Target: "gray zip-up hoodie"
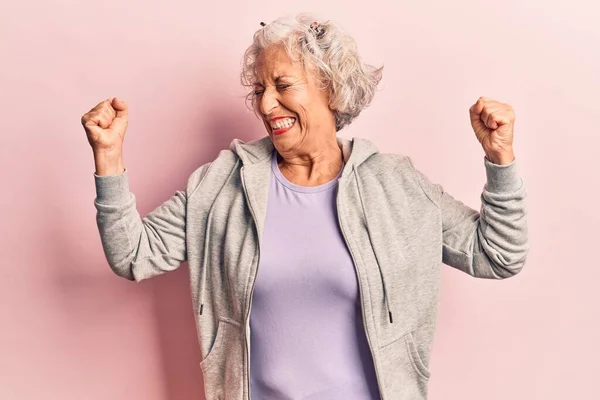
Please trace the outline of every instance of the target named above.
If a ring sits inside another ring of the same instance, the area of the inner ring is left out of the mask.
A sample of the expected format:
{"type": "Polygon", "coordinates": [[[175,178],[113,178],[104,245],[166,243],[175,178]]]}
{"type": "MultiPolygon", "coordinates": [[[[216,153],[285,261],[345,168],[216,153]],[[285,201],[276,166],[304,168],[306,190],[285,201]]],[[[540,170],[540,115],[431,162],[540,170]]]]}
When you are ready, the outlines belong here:
{"type": "MultiPolygon", "coordinates": [[[[523,268],[529,248],[527,230],[524,186],[517,174],[515,162],[502,167],[484,159],[487,177],[481,198],[480,213],[454,199],[416,169],[407,156],[379,153],[371,141],[355,138],[350,140],[337,137],[346,162],[338,186],[337,203],[340,228],[356,267],[366,335],[372,355],[382,400],[414,400],[427,399],[428,368],[437,312],[441,262],[477,277],[501,279],[513,276],[523,268]]],[[[135,197],[129,190],[127,172],[113,176],[95,177],[97,221],[107,261],[115,273],[130,280],[140,281],[176,268],[186,259],[189,264],[191,289],[201,349],[206,399],[249,400],[250,333],[249,316],[260,253],[260,241],[265,220],[273,145],[267,137],[247,143],[236,140],[213,161],[200,167],[189,178],[187,187],[143,218],[137,213],[135,197]]]]}

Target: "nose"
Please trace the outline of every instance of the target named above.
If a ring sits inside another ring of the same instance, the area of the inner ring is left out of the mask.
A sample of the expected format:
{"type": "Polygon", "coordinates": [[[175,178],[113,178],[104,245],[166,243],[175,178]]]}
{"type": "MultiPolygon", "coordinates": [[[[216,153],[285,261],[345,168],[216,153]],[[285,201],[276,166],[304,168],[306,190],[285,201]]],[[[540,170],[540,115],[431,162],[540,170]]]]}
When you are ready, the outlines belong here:
{"type": "Polygon", "coordinates": [[[271,89],[266,87],[259,101],[260,112],[261,111],[263,115],[269,115],[272,111],[279,104],[276,91],[270,90],[271,89]]]}

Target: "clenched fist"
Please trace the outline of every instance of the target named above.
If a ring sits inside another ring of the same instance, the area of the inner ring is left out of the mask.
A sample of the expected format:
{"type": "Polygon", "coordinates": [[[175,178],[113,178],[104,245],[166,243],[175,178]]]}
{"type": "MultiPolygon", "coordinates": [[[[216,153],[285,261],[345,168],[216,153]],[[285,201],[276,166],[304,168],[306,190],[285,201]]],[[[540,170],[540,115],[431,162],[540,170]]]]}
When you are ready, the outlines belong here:
{"type": "Polygon", "coordinates": [[[515,115],[511,106],[485,97],[480,97],[476,103],[469,109],[472,128],[483,148],[487,158],[492,162],[499,165],[505,165],[511,163],[514,159],[513,144],[515,115]]]}
{"type": "Polygon", "coordinates": [[[88,141],[92,148],[94,155],[96,167],[96,174],[101,175],[105,175],[118,174],[124,171],[122,160],[122,147],[128,123],[128,111],[126,103],[115,97],[101,102],[84,115],[82,116],[81,121],[86,133],[88,141]]]}

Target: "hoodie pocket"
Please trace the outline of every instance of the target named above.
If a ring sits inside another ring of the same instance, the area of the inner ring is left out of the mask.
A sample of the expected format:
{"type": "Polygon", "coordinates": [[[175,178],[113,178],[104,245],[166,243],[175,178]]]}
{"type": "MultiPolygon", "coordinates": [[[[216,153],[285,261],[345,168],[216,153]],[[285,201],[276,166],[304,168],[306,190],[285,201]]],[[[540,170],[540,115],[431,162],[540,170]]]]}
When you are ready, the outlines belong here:
{"type": "Polygon", "coordinates": [[[430,374],[420,354],[418,344],[416,343],[412,332],[408,332],[395,340],[379,348],[378,355],[378,369],[381,375],[384,396],[396,399],[400,399],[423,400],[427,399],[428,383],[430,374]]]}
{"type": "Polygon", "coordinates": [[[200,363],[202,370],[206,370],[210,368],[212,360],[218,357],[219,350],[222,346],[223,342],[223,336],[225,336],[225,332],[227,329],[227,323],[226,323],[218,319],[217,329],[215,339],[211,348],[208,354],[200,363]]]}
{"type": "Polygon", "coordinates": [[[414,368],[415,372],[425,379],[429,379],[431,374],[419,353],[417,346],[416,346],[412,332],[410,332],[404,337],[407,348],[407,352],[410,358],[411,364],[414,368]]]}
{"type": "Polygon", "coordinates": [[[242,399],[244,391],[244,378],[243,374],[244,366],[244,354],[243,327],[239,322],[228,319],[219,319],[213,344],[207,356],[199,363],[203,373],[205,396],[206,400],[219,400],[223,399],[232,400],[242,399]]]}

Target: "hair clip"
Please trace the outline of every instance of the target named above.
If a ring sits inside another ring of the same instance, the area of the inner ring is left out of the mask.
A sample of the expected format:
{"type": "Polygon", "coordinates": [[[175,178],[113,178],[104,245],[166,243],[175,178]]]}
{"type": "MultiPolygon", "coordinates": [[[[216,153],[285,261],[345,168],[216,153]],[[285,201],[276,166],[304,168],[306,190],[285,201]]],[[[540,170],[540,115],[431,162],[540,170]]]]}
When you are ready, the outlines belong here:
{"type": "Polygon", "coordinates": [[[315,21],[311,24],[310,28],[313,32],[314,36],[315,34],[316,39],[321,39],[323,36],[325,32],[325,30],[323,26],[321,25],[316,21],[315,21]]]}

